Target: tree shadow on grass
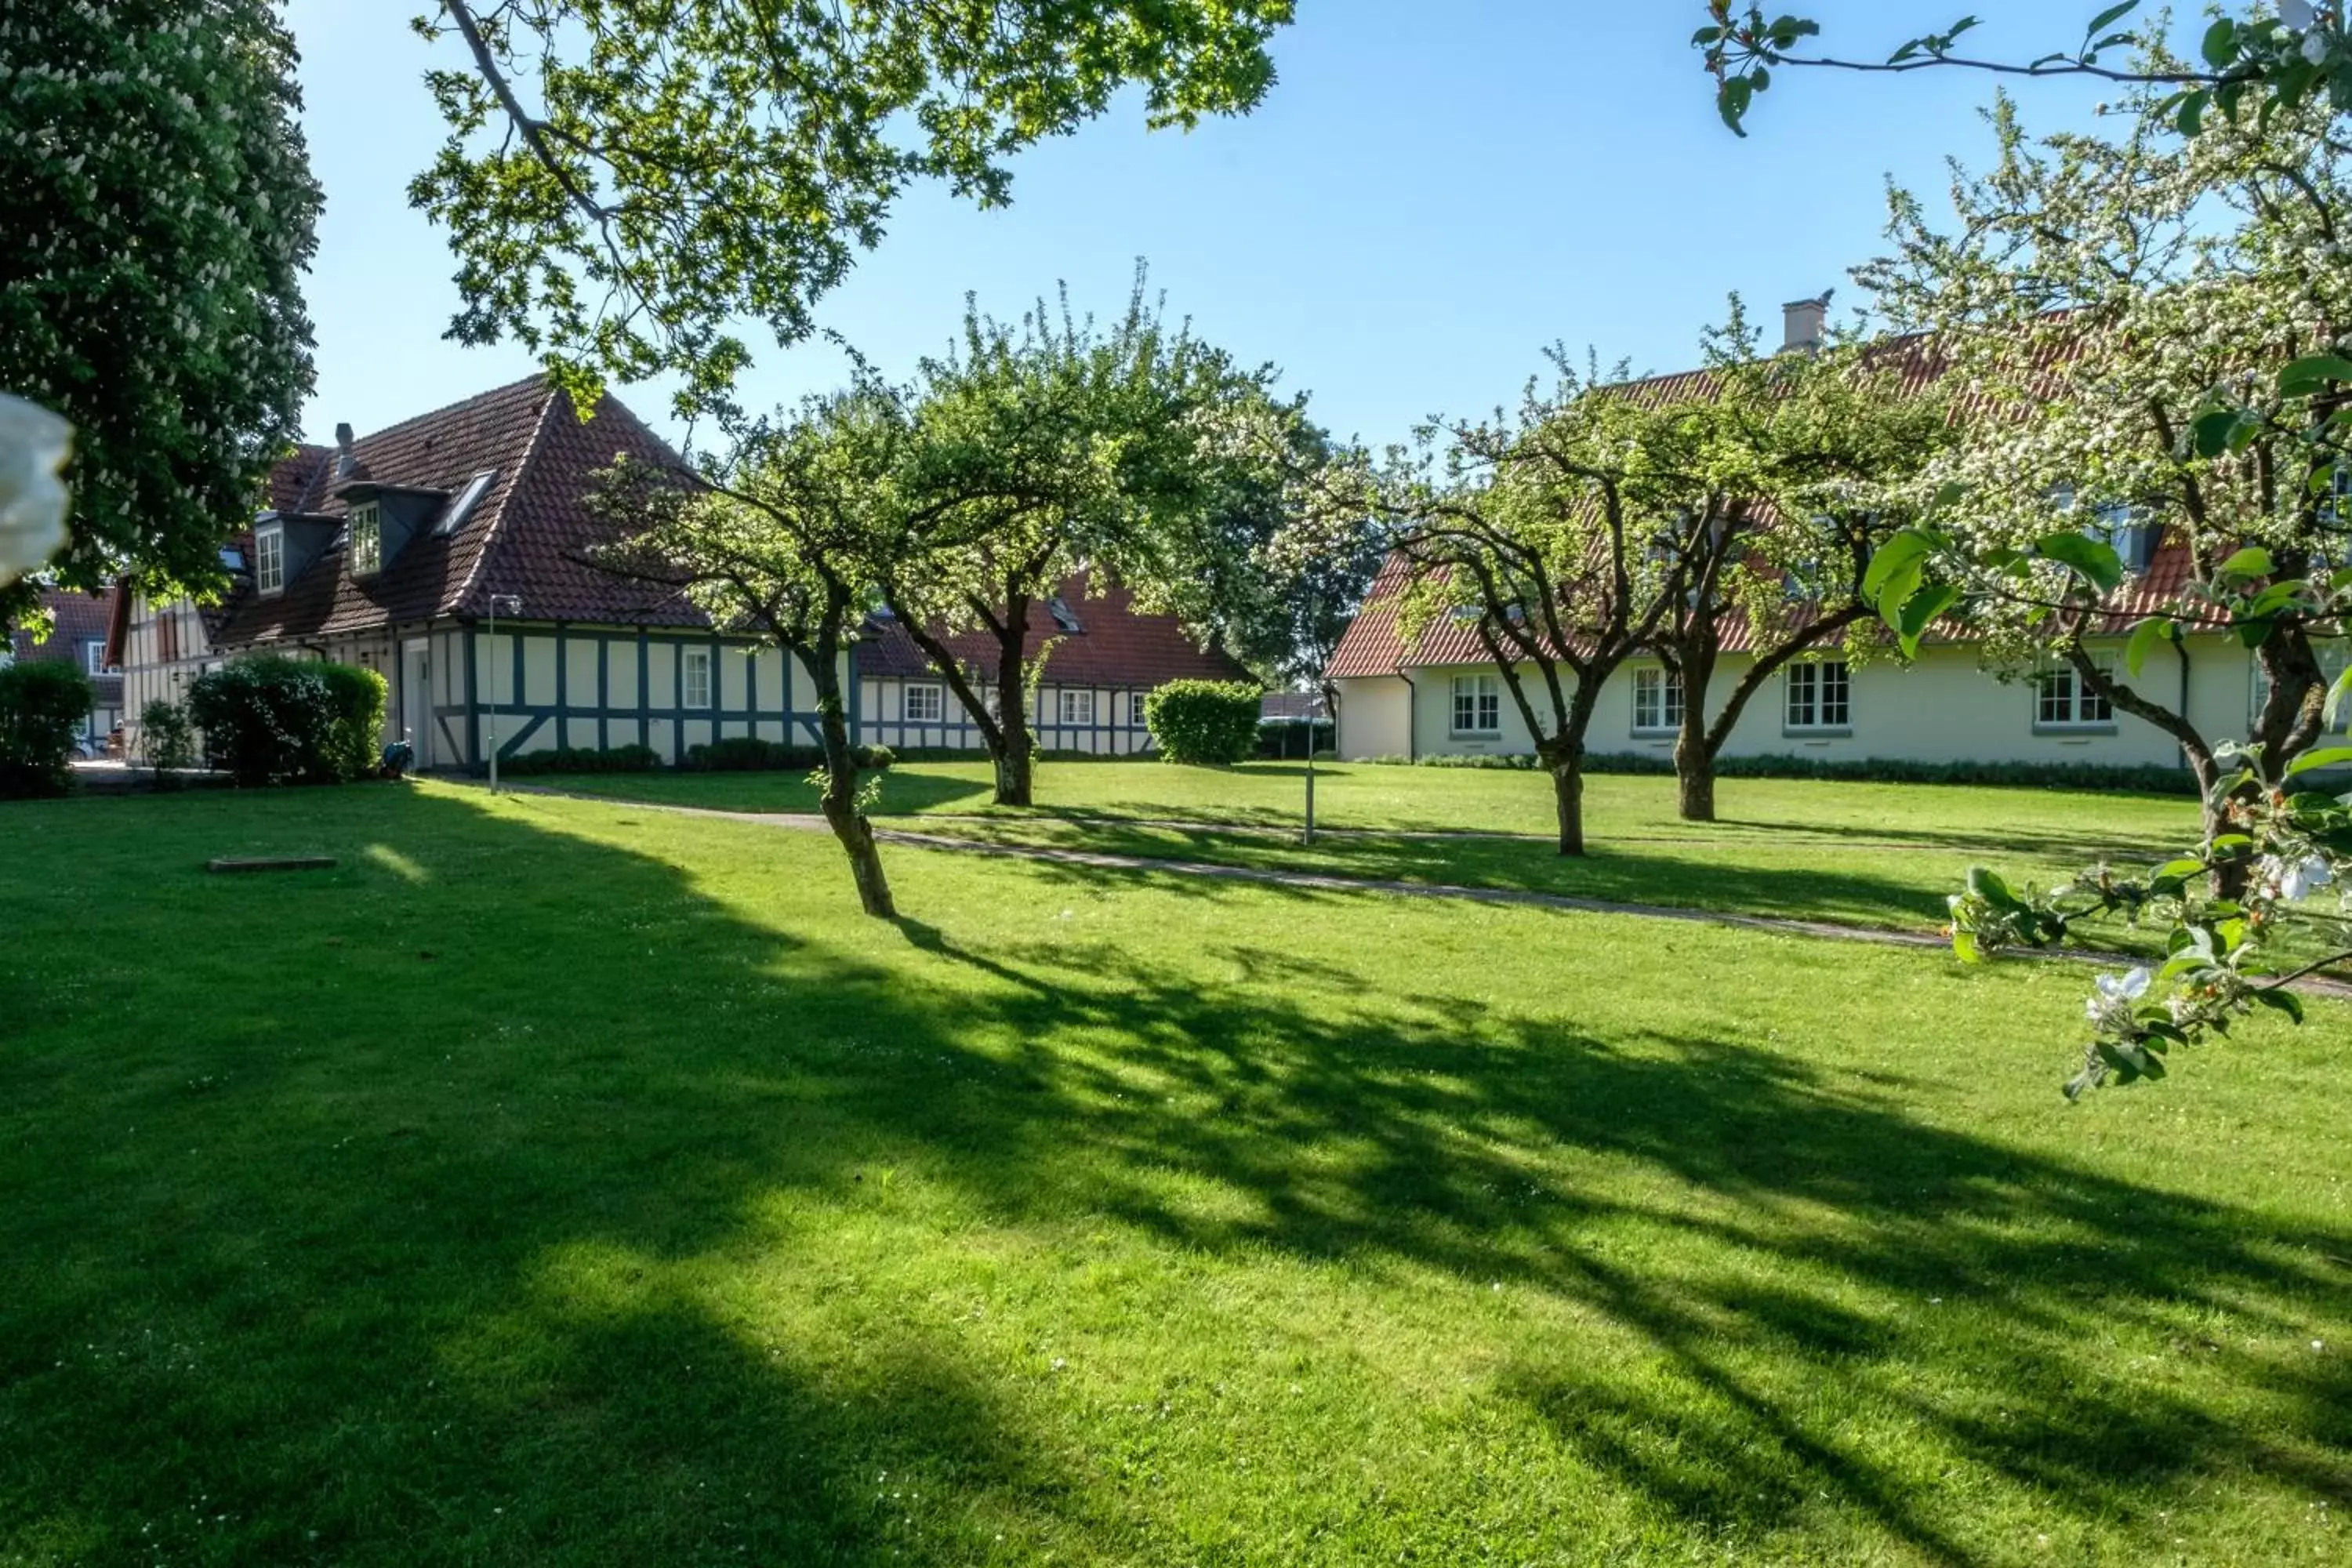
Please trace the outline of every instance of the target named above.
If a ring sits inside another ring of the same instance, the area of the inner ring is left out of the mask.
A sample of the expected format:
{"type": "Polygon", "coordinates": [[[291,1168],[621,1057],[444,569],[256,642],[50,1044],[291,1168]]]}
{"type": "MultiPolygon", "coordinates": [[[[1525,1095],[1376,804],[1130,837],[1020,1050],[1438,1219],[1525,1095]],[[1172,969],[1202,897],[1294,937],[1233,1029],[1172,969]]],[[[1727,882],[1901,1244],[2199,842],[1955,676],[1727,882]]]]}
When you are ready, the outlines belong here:
{"type": "MultiPolygon", "coordinates": [[[[1584,858],[1562,858],[1535,841],[1326,837],[1312,847],[1202,831],[1122,828],[1105,822],[1074,834],[999,833],[975,825],[944,836],[1136,858],[1436,887],[1463,887],[1598,900],[1917,930],[1944,923],[1949,889],[1826,860],[1758,865],[1620,844],[1599,846],[1584,858]]],[[[1231,884],[1147,870],[1152,890],[1212,900],[1228,893],[1231,884]]],[[[1038,875],[1048,879],[1093,886],[1118,870],[1040,861],[1038,875]]],[[[935,826],[915,824],[914,832],[938,833],[935,826]]]]}
{"type": "MultiPolygon", "coordinates": [[[[1540,1425],[1562,1484],[1595,1472],[1685,1542],[1820,1530],[1949,1563],[2000,1555],[1969,1514],[1969,1490],[2031,1496],[2059,1519],[2106,1522],[2168,1502],[2182,1481],[2275,1484],[2342,1503],[2352,1394],[2331,1363],[2305,1376],[2242,1342],[2341,1313],[2352,1237],[2133,1184],[1916,1121],[1895,1099],[1775,1050],[1693,1032],[1581,1029],[1571,988],[1544,1015],[1240,937],[1178,963],[1093,939],[968,941],[951,921],[903,921],[904,961],[865,947],[847,899],[754,918],[648,821],[637,852],[547,828],[429,793],[373,805],[306,800],[315,839],[347,849],[344,867],[313,880],[203,879],[200,856],[280,841],[282,800],[125,803],[123,838],[78,841],[70,879],[28,864],[4,890],[34,932],[84,921],[0,1068],[0,1542],[39,1557],[343,1560],[952,1562],[1069,1549],[1185,1556],[1184,1525],[1081,1465],[1003,1343],[895,1291],[893,1213],[887,1172],[961,1191],[1011,1233],[1107,1224],[1167,1259],[1341,1261],[1446,1318],[1445,1290],[1496,1284],[1598,1324],[1598,1345],[1518,1335],[1487,1394],[1540,1425]],[[2156,1388],[2108,1362],[2114,1334],[2183,1338],[2220,1321],[2202,1384],[2156,1388]],[[2212,1412],[2214,1381],[2269,1401],[2259,1426],[2212,1412]],[[1915,1431],[1911,1457],[1876,1446],[1892,1409],[1915,1431]],[[1923,1305],[1937,1297],[1974,1313],[1958,1336],[1923,1305]],[[1954,1501],[1939,1497],[1933,1466],[1971,1478],[1954,1501]]],[[[824,844],[742,830],[741,849],[796,875],[838,873],[824,844]]],[[[1039,905],[1075,872],[957,862],[1039,905]]],[[[1093,892],[1240,897],[1172,878],[1117,877],[1093,892]]]]}

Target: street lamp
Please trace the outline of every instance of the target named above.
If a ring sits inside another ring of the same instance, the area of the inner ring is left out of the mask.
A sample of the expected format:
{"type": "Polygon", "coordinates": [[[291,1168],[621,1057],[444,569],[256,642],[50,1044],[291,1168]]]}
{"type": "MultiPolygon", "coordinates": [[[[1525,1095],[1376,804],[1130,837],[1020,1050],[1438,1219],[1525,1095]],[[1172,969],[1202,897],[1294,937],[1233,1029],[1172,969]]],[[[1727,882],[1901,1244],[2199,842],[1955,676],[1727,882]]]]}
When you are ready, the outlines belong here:
{"type": "Polygon", "coordinates": [[[1308,706],[1307,728],[1307,752],[1306,780],[1306,808],[1304,843],[1311,847],[1315,842],[1315,808],[1317,734],[1324,702],[1323,697],[1318,693],[1312,696],[1308,706]]]}
{"type": "Polygon", "coordinates": [[[499,792],[499,754],[496,721],[498,710],[497,688],[499,662],[495,647],[497,616],[503,607],[511,618],[521,615],[522,602],[519,595],[492,594],[488,597],[488,637],[490,642],[492,668],[490,672],[488,721],[488,747],[489,787],[493,795],[499,792]]]}

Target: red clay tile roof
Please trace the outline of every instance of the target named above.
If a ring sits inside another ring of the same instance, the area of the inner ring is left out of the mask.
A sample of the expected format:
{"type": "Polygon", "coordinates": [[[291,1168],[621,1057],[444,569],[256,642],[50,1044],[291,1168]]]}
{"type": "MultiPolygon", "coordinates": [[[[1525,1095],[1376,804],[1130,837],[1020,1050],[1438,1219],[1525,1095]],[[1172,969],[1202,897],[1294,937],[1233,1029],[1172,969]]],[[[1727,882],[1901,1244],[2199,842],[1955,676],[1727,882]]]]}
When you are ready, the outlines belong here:
{"type": "MultiPolygon", "coordinates": [[[[1397,627],[1396,600],[1410,579],[1411,564],[1401,555],[1391,555],[1376,579],[1364,605],[1343,636],[1326,675],[1331,679],[1354,679],[1392,674],[1396,669],[1486,663],[1489,658],[1474,623],[1441,620],[1424,629],[1419,641],[1408,647],[1397,627]]],[[[2103,632],[2118,636],[2138,620],[2176,602],[2193,574],[2188,548],[2167,537],[2151,552],[2148,569],[2127,579],[2110,599],[2103,632]]],[[[1745,616],[1738,616],[1725,628],[1724,652],[1753,652],[1752,629],[1745,616]]],[[[1969,641],[1965,627],[1945,622],[1937,640],[1969,641]]]]}
{"type": "MultiPolygon", "coordinates": [[[[1219,649],[1202,649],[1174,617],[1137,612],[1129,590],[1114,584],[1094,594],[1083,572],[1062,584],[1059,595],[1082,629],[1078,636],[1063,635],[1043,604],[1034,606],[1024,652],[1033,662],[1047,646],[1044,679],[1049,683],[1104,687],[1153,688],[1181,679],[1252,682],[1247,670],[1219,649]]],[[[874,636],[856,650],[857,669],[866,675],[919,677],[932,673],[930,662],[902,626],[884,616],[874,623],[874,636]]],[[[945,639],[961,662],[992,676],[996,659],[995,640],[982,630],[949,635],[945,639]]]]}
{"type": "MultiPolygon", "coordinates": [[[[14,658],[24,662],[67,662],[87,669],[82,648],[87,642],[108,643],[119,589],[94,595],[47,589],[39,595],[40,605],[54,619],[50,636],[37,643],[24,629],[9,633],[14,658]]],[[[123,677],[118,672],[92,678],[99,704],[120,706],[123,677]]]]}
{"type": "MultiPolygon", "coordinates": [[[[278,595],[263,595],[246,586],[228,602],[215,641],[228,647],[362,632],[394,624],[482,614],[489,593],[520,597],[526,618],[701,626],[708,621],[679,595],[612,575],[586,563],[584,551],[610,536],[583,503],[592,473],[623,452],[658,461],[675,460],[667,447],[610,394],[585,423],[544,376],[534,376],[357,439],[352,454],[365,474],[381,485],[441,492],[455,500],[477,475],[491,474],[488,487],[452,534],[422,530],[372,580],[355,581],[344,569],[341,539],[313,560],[278,595]]],[[[344,515],[335,451],[306,446],[280,465],[270,484],[275,510],[332,517],[344,515]]]]}

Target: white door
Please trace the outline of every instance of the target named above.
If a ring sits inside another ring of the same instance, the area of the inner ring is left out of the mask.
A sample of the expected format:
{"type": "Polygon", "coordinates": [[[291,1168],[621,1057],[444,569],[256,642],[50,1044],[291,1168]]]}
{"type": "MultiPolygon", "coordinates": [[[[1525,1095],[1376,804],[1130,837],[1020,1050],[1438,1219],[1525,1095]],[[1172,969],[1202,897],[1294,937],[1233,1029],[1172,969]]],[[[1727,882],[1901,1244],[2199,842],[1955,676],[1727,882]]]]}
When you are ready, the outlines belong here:
{"type": "Polygon", "coordinates": [[[413,749],[415,767],[421,770],[433,765],[433,734],[435,726],[430,687],[430,667],[426,642],[420,640],[403,645],[401,693],[403,730],[413,749]]]}

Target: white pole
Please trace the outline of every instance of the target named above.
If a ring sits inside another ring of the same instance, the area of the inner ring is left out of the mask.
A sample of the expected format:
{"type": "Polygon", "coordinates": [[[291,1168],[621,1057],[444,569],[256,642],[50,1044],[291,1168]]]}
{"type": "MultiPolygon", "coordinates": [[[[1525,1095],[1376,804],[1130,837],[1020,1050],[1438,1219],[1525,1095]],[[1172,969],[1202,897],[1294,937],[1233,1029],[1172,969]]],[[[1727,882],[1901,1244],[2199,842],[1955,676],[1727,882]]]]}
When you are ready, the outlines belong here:
{"type": "Polygon", "coordinates": [[[491,595],[488,603],[488,655],[491,664],[488,721],[488,748],[489,788],[494,796],[499,791],[498,752],[496,724],[497,708],[496,688],[497,680],[497,657],[495,642],[495,632],[498,595],[491,595]]]}

